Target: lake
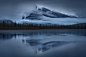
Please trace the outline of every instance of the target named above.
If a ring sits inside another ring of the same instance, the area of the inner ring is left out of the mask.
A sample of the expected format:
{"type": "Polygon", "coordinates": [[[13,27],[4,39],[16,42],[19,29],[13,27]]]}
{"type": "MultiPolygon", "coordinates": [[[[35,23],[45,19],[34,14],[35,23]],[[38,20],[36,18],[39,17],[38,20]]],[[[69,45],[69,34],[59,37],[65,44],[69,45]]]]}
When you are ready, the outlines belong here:
{"type": "Polygon", "coordinates": [[[86,57],[86,30],[0,30],[0,57],[86,57]]]}

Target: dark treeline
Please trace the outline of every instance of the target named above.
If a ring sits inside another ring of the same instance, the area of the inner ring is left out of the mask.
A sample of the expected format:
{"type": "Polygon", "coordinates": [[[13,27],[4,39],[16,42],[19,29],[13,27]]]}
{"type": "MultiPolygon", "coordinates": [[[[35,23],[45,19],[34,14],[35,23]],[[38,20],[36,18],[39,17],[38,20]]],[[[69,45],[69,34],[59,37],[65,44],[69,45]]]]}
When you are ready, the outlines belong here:
{"type": "Polygon", "coordinates": [[[50,24],[52,25],[49,25],[45,24],[47,25],[41,24],[19,24],[15,22],[13,24],[13,22],[11,23],[7,23],[3,21],[4,22],[0,23],[0,29],[4,29],[9,28],[9,29],[13,28],[17,29],[15,28],[19,29],[23,28],[22,29],[24,28],[25,29],[86,29],[86,23],[75,24],[71,25],[54,25],[50,24]]]}

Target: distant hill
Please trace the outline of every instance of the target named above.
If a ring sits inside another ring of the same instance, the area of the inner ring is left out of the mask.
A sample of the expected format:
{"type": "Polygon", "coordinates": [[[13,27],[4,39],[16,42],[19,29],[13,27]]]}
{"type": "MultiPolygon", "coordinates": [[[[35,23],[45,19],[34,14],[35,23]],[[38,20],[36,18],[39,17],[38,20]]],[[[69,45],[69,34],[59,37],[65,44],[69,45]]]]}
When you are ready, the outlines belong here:
{"type": "Polygon", "coordinates": [[[3,23],[4,22],[9,24],[14,23],[12,20],[0,20],[0,23],[3,23]]]}

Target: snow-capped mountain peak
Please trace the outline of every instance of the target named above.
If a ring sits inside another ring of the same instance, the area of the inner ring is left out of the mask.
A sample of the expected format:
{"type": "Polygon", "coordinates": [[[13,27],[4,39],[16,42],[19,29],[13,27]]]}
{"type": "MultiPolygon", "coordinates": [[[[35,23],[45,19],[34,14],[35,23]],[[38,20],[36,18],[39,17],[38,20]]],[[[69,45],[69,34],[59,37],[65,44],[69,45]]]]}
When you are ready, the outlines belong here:
{"type": "Polygon", "coordinates": [[[42,12],[46,13],[44,12],[51,12],[53,11],[48,8],[43,6],[36,6],[36,11],[42,12]]]}
{"type": "Polygon", "coordinates": [[[50,10],[49,8],[42,6],[38,6],[34,7],[37,8],[33,10],[30,14],[31,15],[26,16],[25,19],[38,20],[40,20],[44,18],[78,18],[75,16],[69,15],[58,12],[50,10]]]}

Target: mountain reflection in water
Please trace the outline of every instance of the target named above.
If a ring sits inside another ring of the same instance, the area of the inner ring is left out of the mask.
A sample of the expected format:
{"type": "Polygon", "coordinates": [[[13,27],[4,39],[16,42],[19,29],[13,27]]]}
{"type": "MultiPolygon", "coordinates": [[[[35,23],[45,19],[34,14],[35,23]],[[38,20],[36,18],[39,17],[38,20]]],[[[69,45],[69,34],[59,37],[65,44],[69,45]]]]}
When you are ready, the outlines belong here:
{"type": "Polygon", "coordinates": [[[70,43],[75,43],[72,41],[73,42],[63,41],[53,41],[42,43],[41,44],[40,40],[36,40],[32,39],[34,40],[30,39],[32,40],[26,40],[27,44],[28,43],[36,49],[37,53],[42,52],[44,52],[55,47],[60,47],[58,46],[64,45],[70,43]]]}
{"type": "Polygon", "coordinates": [[[43,57],[53,57],[51,56],[55,57],[59,56],[60,57],[68,57],[66,56],[70,57],[74,56],[72,57],[80,57],[84,56],[82,57],[86,56],[84,53],[86,53],[85,46],[86,48],[85,43],[86,45],[86,30],[42,30],[32,31],[34,30],[30,31],[29,30],[25,31],[20,30],[18,31],[15,30],[11,31],[0,31],[0,57],[40,57],[38,56],[43,57]],[[63,55],[63,56],[61,55],[62,53],[63,55]],[[68,51],[69,50],[71,51],[68,51]],[[57,52],[58,51],[60,52],[57,52]],[[72,54],[69,54],[70,53],[72,54]],[[4,55],[5,54],[7,55],[4,55]]]}

